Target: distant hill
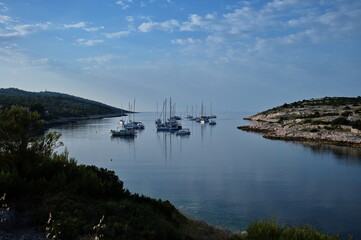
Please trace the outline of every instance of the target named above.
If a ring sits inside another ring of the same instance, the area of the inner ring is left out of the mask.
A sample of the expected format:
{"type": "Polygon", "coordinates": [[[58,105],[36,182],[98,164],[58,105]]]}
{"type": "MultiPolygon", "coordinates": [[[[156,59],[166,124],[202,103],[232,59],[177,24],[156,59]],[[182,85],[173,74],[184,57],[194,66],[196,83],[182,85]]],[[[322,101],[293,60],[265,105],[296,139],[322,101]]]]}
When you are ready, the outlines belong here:
{"type": "Polygon", "coordinates": [[[12,105],[19,105],[29,107],[30,110],[39,112],[44,120],[53,120],[67,118],[82,118],[94,116],[103,116],[120,115],[128,113],[128,111],[110,106],[102,103],[66,94],[46,91],[42,92],[31,92],[13,88],[6,88],[8,89],[0,88],[0,106],[7,108],[12,105]]]}

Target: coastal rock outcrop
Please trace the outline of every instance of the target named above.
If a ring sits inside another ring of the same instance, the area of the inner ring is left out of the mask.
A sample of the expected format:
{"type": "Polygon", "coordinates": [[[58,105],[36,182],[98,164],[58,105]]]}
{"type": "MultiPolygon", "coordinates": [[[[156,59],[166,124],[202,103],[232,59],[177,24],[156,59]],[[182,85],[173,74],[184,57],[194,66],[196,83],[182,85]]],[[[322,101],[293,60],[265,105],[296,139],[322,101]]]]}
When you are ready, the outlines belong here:
{"type": "Polygon", "coordinates": [[[286,104],[257,114],[253,116],[244,119],[256,122],[256,125],[240,126],[238,128],[245,131],[262,133],[265,138],[272,139],[299,141],[311,141],[341,145],[361,147],[361,97],[353,98],[329,98],[305,100],[290,104],[286,104]]]}

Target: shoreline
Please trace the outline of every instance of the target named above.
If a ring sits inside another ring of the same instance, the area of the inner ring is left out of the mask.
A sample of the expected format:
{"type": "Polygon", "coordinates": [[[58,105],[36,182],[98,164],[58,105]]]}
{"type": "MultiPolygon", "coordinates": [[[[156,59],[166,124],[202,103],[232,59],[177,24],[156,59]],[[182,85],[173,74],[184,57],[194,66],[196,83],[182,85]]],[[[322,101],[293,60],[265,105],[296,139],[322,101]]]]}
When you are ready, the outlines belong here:
{"type": "Polygon", "coordinates": [[[295,126],[293,127],[284,126],[281,124],[274,122],[268,122],[264,120],[255,120],[251,117],[248,117],[244,120],[249,120],[257,124],[252,125],[238,126],[237,128],[243,131],[262,134],[263,138],[272,140],[295,141],[302,141],[315,142],[324,144],[328,144],[342,146],[346,146],[350,147],[361,148],[361,134],[350,131],[335,131],[319,130],[316,132],[312,132],[308,131],[303,128],[295,126]]]}
{"type": "Polygon", "coordinates": [[[77,117],[61,118],[48,121],[45,121],[44,127],[45,126],[47,127],[52,126],[66,124],[72,123],[76,123],[79,121],[89,120],[96,119],[111,118],[116,117],[120,117],[127,116],[127,114],[121,113],[112,113],[114,114],[110,114],[92,115],[84,117],[77,117]]]}

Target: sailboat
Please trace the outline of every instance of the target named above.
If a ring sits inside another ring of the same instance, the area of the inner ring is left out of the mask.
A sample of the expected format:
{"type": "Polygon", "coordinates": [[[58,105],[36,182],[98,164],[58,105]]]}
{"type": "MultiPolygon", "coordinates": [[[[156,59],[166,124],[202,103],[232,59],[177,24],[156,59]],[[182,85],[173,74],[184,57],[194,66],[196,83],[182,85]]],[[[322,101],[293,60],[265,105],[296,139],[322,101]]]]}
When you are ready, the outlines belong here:
{"type": "Polygon", "coordinates": [[[136,134],[134,130],[134,129],[129,128],[125,128],[125,129],[116,130],[112,130],[110,131],[113,137],[132,137],[136,136],[136,134]]]}
{"type": "Polygon", "coordinates": [[[170,110],[169,117],[167,120],[166,113],[167,104],[167,100],[166,98],[163,104],[164,121],[158,124],[157,125],[157,131],[176,131],[183,128],[182,127],[181,125],[177,120],[177,119],[172,117],[172,110],[171,97],[170,100],[170,110]]]}
{"type": "Polygon", "coordinates": [[[144,129],[145,127],[143,123],[139,121],[134,121],[135,107],[135,100],[134,98],[133,114],[133,120],[128,122],[129,123],[124,124],[124,128],[127,129],[144,129]]]}
{"type": "MultiPolygon", "coordinates": [[[[212,101],[211,104],[211,116],[210,114],[209,118],[212,119],[216,118],[216,115],[212,115],[212,101]]],[[[209,125],[216,125],[216,122],[214,120],[210,120],[209,123],[209,125]]]]}
{"type": "Polygon", "coordinates": [[[212,114],[212,101],[211,104],[211,115],[209,117],[210,119],[215,118],[217,118],[217,116],[212,114]]]}
{"type": "Polygon", "coordinates": [[[162,123],[161,116],[163,113],[163,109],[160,115],[158,117],[158,101],[157,103],[157,108],[156,117],[155,124],[157,125],[162,123]]]}
{"type": "Polygon", "coordinates": [[[196,121],[202,123],[200,124],[205,124],[209,122],[209,118],[205,115],[203,111],[204,111],[203,103],[202,101],[201,110],[201,117],[196,120],[196,121]]]}

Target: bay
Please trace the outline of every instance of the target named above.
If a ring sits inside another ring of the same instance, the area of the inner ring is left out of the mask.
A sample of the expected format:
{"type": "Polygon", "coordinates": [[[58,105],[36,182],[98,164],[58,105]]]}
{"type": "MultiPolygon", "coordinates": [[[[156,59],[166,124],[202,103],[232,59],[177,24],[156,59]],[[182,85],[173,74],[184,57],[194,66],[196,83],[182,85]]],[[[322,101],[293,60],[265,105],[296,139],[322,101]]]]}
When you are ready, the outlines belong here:
{"type": "Polygon", "coordinates": [[[178,208],[181,212],[194,219],[205,221],[209,224],[241,232],[254,220],[275,218],[282,224],[296,225],[311,224],[320,231],[345,236],[351,233],[356,239],[361,238],[361,156],[361,149],[311,143],[276,141],[264,139],[261,135],[240,131],[235,127],[251,123],[241,119],[254,113],[247,112],[240,113],[232,112],[218,113],[217,125],[213,126],[182,120],[183,127],[190,128],[191,136],[177,136],[173,133],[157,132],[154,123],[156,113],[140,113],[135,115],[136,120],[141,121],[145,124],[145,129],[139,132],[136,138],[112,138],[109,131],[118,127],[119,118],[113,118],[82,121],[76,124],[69,124],[52,127],[47,131],[56,131],[62,134],[61,139],[70,153],[80,164],[96,165],[114,171],[124,183],[124,186],[132,192],[163,200],[168,200],[178,208]]]}

